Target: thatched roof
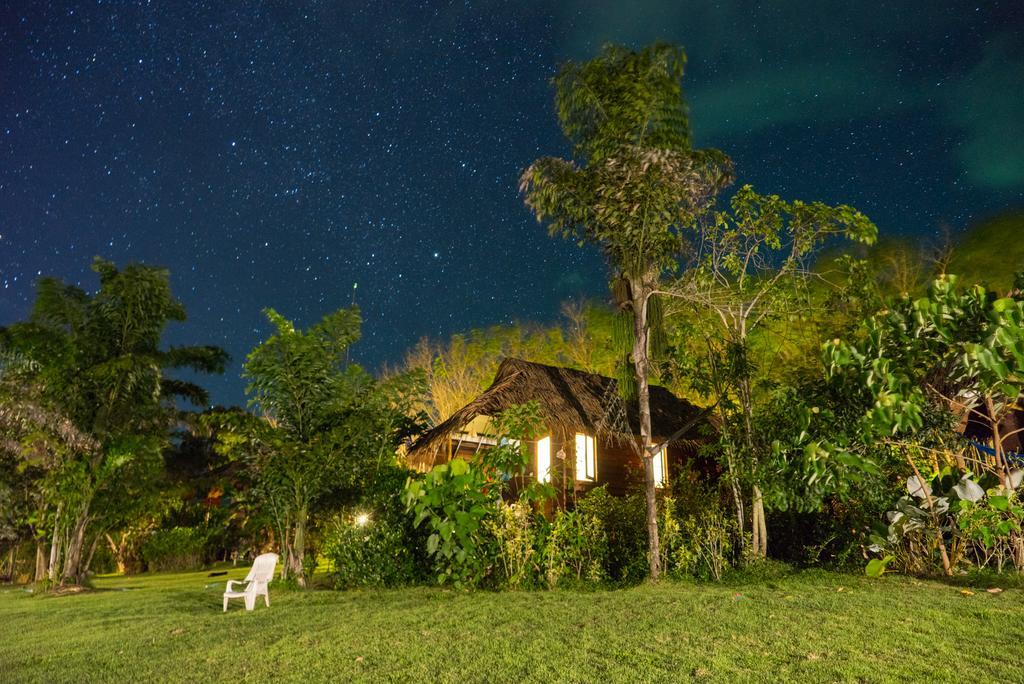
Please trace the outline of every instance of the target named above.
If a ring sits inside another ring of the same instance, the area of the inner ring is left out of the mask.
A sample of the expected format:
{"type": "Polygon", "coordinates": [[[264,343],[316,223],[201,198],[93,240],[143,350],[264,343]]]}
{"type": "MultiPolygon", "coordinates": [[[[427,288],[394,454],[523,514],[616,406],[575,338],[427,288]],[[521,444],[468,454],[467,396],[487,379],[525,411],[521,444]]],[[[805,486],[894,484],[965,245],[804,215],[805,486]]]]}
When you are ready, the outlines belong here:
{"type": "MultiPolygon", "coordinates": [[[[475,399],[424,435],[409,449],[408,458],[413,465],[428,466],[436,462],[448,439],[478,416],[493,416],[510,407],[532,401],[538,402],[546,424],[552,430],[566,433],[581,432],[607,438],[630,440],[640,433],[637,402],[622,402],[615,379],[587,372],[535,363],[507,357],[500,365],[492,385],[475,399]]],[[[661,387],[650,386],[650,400],[653,437],[666,439],[699,417],[702,410],[661,387]]],[[[681,441],[691,443],[697,430],[690,430],[681,441]]]]}

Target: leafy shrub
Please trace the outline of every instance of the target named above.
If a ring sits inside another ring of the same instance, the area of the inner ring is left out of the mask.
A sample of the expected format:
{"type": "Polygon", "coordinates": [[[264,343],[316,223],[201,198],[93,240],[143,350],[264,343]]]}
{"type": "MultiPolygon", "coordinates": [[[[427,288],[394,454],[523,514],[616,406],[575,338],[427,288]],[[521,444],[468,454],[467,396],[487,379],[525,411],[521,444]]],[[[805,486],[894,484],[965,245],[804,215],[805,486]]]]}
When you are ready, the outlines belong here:
{"type": "Polygon", "coordinates": [[[666,566],[670,573],[680,575],[689,575],[702,579],[720,581],[727,570],[732,566],[735,556],[736,524],[734,519],[726,515],[716,506],[707,510],[699,516],[692,516],[683,521],[680,527],[679,541],[671,551],[670,563],[666,566]]]}
{"type": "MultiPolygon", "coordinates": [[[[413,514],[414,528],[427,523],[426,551],[434,565],[434,578],[442,584],[450,582],[461,588],[475,587],[481,583],[497,561],[497,546],[484,524],[488,518],[497,515],[503,496],[517,479],[522,481],[531,458],[522,445],[523,441],[535,438],[543,425],[539,407],[535,401],[509,408],[496,417],[497,446],[481,451],[472,462],[457,458],[446,464],[437,465],[423,477],[409,477],[403,496],[406,508],[413,514]]],[[[541,501],[553,494],[551,486],[533,482],[519,490],[519,500],[525,502],[541,501]]]]}
{"type": "Polygon", "coordinates": [[[413,512],[415,527],[427,521],[429,534],[426,544],[426,551],[434,563],[437,582],[441,584],[450,582],[461,588],[476,586],[484,577],[488,560],[481,527],[484,519],[498,503],[497,489],[487,490],[488,481],[482,469],[461,459],[454,459],[449,463],[436,466],[422,479],[410,479],[405,490],[406,505],[413,512]]]}
{"type": "Polygon", "coordinates": [[[331,562],[335,587],[342,589],[361,587],[389,587],[415,583],[419,578],[419,563],[411,537],[408,516],[401,512],[358,508],[343,512],[333,520],[325,535],[323,553],[331,562]]]}
{"type": "Polygon", "coordinates": [[[516,502],[509,504],[500,503],[495,514],[486,520],[486,529],[496,542],[498,566],[500,573],[500,581],[506,588],[519,589],[532,585],[537,567],[537,541],[544,533],[535,523],[534,515],[529,504],[524,502],[516,502]]]}
{"type": "Polygon", "coordinates": [[[673,496],[664,496],[658,502],[658,524],[660,559],[663,572],[674,575],[675,558],[683,544],[682,527],[677,516],[677,502],[673,496]]]}
{"type": "Polygon", "coordinates": [[[982,569],[992,567],[1000,574],[1008,563],[1019,572],[1024,571],[1024,529],[1024,509],[1016,491],[1004,492],[991,489],[987,497],[976,502],[962,501],[958,521],[961,532],[970,542],[970,551],[977,567],[982,569]]]}
{"type": "Polygon", "coordinates": [[[547,535],[544,547],[545,577],[548,586],[554,588],[562,580],[567,578],[578,583],[582,581],[599,582],[605,578],[605,564],[607,555],[608,543],[601,521],[595,514],[579,510],[569,511],[559,510],[555,515],[547,535]]]}
{"type": "Polygon", "coordinates": [[[142,556],[150,571],[191,570],[199,568],[203,565],[205,549],[209,534],[207,530],[196,527],[174,527],[174,528],[158,530],[144,543],[141,550],[142,556]]]}
{"type": "Polygon", "coordinates": [[[602,486],[593,489],[577,501],[576,510],[596,518],[599,522],[607,540],[607,549],[604,562],[604,577],[618,583],[634,583],[642,581],[648,576],[645,500],[642,494],[636,493],[623,497],[617,497],[608,493],[606,487],[602,486]]]}
{"type": "Polygon", "coordinates": [[[327,524],[323,534],[322,547],[324,556],[331,561],[333,583],[340,589],[359,587],[387,587],[411,584],[424,580],[426,574],[426,560],[423,554],[424,541],[420,532],[414,528],[402,500],[402,493],[409,470],[395,467],[386,469],[379,473],[362,503],[344,510],[327,524]]]}
{"type": "Polygon", "coordinates": [[[1024,511],[1016,490],[1024,473],[1016,470],[1008,476],[1005,487],[994,473],[987,473],[977,476],[947,466],[935,472],[926,480],[920,480],[916,474],[907,479],[906,491],[886,517],[888,524],[872,535],[872,551],[883,555],[867,571],[876,571],[882,562],[909,573],[931,574],[948,563],[950,570],[972,563],[977,570],[993,569],[999,573],[1009,564],[1019,571],[1024,569],[1024,511]]]}

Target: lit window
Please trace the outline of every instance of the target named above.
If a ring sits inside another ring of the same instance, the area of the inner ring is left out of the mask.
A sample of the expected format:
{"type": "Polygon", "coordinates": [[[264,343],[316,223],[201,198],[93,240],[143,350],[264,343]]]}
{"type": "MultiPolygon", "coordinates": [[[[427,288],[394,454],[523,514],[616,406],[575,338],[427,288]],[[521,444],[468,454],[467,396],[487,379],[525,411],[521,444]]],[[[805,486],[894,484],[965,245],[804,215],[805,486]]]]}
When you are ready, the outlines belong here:
{"type": "Polygon", "coordinates": [[[653,457],[654,475],[655,485],[659,488],[665,487],[667,483],[667,461],[665,448],[663,448],[653,457]]]}
{"type": "Polygon", "coordinates": [[[593,437],[582,434],[575,434],[576,462],[576,480],[592,481],[596,479],[596,459],[595,442],[593,437]]]}
{"type": "Polygon", "coordinates": [[[551,464],[551,441],[550,437],[545,437],[537,441],[537,478],[539,482],[544,483],[550,482],[551,476],[550,472],[551,464]]]}

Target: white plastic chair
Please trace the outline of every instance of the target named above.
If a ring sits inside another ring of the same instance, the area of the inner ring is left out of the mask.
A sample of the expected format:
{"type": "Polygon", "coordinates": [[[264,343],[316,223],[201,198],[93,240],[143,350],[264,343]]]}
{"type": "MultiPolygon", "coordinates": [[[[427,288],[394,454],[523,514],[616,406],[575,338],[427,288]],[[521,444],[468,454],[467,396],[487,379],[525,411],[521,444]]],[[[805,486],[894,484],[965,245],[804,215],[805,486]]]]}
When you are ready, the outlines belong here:
{"type": "Polygon", "coordinates": [[[256,558],[250,571],[244,581],[231,580],[227,581],[226,590],[223,595],[223,610],[227,611],[229,598],[244,598],[246,611],[254,610],[256,597],[261,595],[265,598],[266,607],[270,606],[268,590],[268,584],[273,578],[278,556],[272,553],[261,554],[256,558]],[[247,586],[241,591],[231,588],[236,584],[246,584],[247,586]]]}

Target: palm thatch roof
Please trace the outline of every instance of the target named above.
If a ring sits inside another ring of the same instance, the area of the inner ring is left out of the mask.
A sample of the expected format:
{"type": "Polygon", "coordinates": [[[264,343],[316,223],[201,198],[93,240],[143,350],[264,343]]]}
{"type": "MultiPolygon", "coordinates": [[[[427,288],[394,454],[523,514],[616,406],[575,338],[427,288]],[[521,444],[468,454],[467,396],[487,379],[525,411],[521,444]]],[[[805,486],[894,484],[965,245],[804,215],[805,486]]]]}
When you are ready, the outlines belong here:
{"type": "MultiPolygon", "coordinates": [[[[409,450],[408,457],[411,464],[422,467],[436,463],[449,438],[478,416],[493,416],[513,406],[537,400],[549,430],[566,433],[582,432],[608,439],[630,441],[640,434],[637,402],[623,402],[614,379],[592,373],[531,362],[515,358],[506,358],[500,365],[492,385],[476,398],[420,438],[409,450]]],[[[665,439],[702,417],[702,410],[662,387],[650,386],[650,401],[653,437],[665,439]]],[[[675,439],[677,443],[698,443],[692,438],[696,430],[687,430],[685,439],[675,439]]]]}

